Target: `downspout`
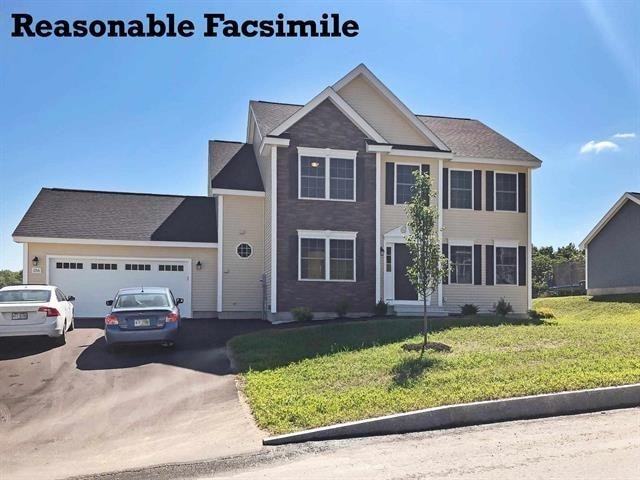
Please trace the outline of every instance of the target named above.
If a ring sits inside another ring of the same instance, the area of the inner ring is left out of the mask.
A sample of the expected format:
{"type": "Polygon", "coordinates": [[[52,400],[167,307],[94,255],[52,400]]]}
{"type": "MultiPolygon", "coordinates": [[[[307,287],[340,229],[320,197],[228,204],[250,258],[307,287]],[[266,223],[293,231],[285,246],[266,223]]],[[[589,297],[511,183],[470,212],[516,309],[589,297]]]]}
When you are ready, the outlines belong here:
{"type": "Polygon", "coordinates": [[[218,214],[218,261],[217,284],[217,311],[222,313],[223,309],[223,252],[224,248],[223,241],[224,237],[223,232],[223,217],[224,203],[222,194],[217,196],[218,214]]]}
{"type": "Polygon", "coordinates": [[[381,246],[381,185],[380,183],[381,179],[381,153],[376,151],[376,177],[375,184],[376,192],[375,203],[376,213],[375,222],[376,220],[375,229],[376,240],[375,245],[375,256],[376,262],[375,277],[376,281],[375,294],[376,302],[382,300],[381,295],[381,258],[385,258],[380,256],[381,246]]]}
{"type": "MultiPolygon", "coordinates": [[[[443,173],[443,159],[439,159],[438,162],[438,233],[440,248],[442,251],[442,244],[443,236],[442,232],[443,226],[443,221],[442,217],[443,211],[442,203],[443,173]]],[[[442,280],[440,280],[437,288],[438,304],[439,308],[443,306],[443,287],[442,280]]]]}

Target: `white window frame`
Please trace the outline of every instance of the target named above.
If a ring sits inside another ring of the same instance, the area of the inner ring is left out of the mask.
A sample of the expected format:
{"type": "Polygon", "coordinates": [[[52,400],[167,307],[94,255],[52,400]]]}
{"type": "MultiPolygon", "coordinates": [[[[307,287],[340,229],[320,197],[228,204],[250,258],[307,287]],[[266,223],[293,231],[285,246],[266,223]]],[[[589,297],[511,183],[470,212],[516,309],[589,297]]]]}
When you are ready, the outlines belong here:
{"type": "Polygon", "coordinates": [[[252,244],[248,242],[244,241],[242,242],[241,242],[236,245],[235,252],[238,258],[242,260],[247,260],[249,259],[253,256],[254,252],[254,248],[252,244]],[[246,257],[242,257],[238,252],[238,247],[239,249],[240,245],[244,245],[244,244],[248,245],[250,247],[251,251],[250,255],[246,257]]]}
{"type": "Polygon", "coordinates": [[[515,213],[519,213],[519,199],[518,172],[496,171],[494,173],[494,186],[493,190],[494,204],[494,209],[495,211],[515,213]],[[512,175],[516,177],[516,181],[515,200],[515,209],[513,210],[499,209],[497,205],[497,174],[505,174],[512,175]]]}
{"type": "Polygon", "coordinates": [[[357,244],[356,240],[358,232],[337,231],[323,230],[298,230],[298,280],[306,282],[356,282],[357,276],[356,270],[357,244]],[[302,258],[301,257],[301,247],[302,239],[321,239],[325,240],[325,279],[308,279],[302,278],[301,273],[302,258]],[[353,241],[354,252],[353,259],[353,279],[331,279],[330,266],[330,240],[349,240],[353,241]]]}
{"type": "Polygon", "coordinates": [[[404,166],[417,167],[420,172],[421,170],[421,164],[415,163],[398,162],[394,162],[394,205],[406,205],[406,203],[398,203],[397,200],[398,173],[397,170],[399,166],[404,166]]]}
{"type": "Polygon", "coordinates": [[[345,202],[356,202],[357,170],[356,166],[357,151],[324,148],[304,147],[297,147],[298,153],[298,199],[307,200],[332,201],[345,202]],[[323,198],[313,197],[303,197],[301,191],[301,158],[304,157],[316,157],[325,159],[325,194],[323,198]],[[331,158],[352,160],[353,164],[353,198],[349,199],[335,199],[330,197],[331,162],[331,158]]]}
{"type": "Polygon", "coordinates": [[[494,241],[493,268],[494,286],[511,287],[516,287],[520,286],[519,283],[519,253],[518,249],[519,245],[517,241],[494,241]],[[516,268],[515,283],[513,284],[498,283],[497,274],[497,248],[516,248],[516,268]]]}
{"type": "Polygon", "coordinates": [[[447,256],[451,263],[451,247],[471,247],[471,281],[467,283],[452,282],[451,278],[451,274],[449,271],[449,284],[453,285],[472,286],[474,285],[475,261],[475,250],[473,241],[463,240],[453,240],[449,239],[447,256]]]}
{"type": "Polygon", "coordinates": [[[474,170],[472,169],[455,168],[451,169],[451,167],[448,172],[448,205],[449,209],[456,210],[469,211],[469,210],[473,211],[474,209],[475,187],[474,170]],[[452,194],[451,196],[452,186],[451,175],[453,171],[462,172],[471,172],[471,203],[469,208],[456,207],[452,207],[452,194]]]}

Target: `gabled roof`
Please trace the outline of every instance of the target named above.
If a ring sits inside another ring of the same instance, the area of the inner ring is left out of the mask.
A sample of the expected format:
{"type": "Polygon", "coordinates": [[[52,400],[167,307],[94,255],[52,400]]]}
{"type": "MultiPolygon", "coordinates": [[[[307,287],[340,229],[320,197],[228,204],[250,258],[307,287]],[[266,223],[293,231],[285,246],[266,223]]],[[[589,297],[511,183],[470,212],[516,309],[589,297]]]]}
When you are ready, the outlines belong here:
{"type": "Polygon", "coordinates": [[[14,239],[19,242],[21,238],[51,238],[140,241],[217,243],[217,227],[215,199],[208,197],[96,191],[49,188],[42,188],[13,233],[14,239]]]}
{"type": "Polygon", "coordinates": [[[579,245],[584,250],[591,241],[607,224],[628,201],[632,201],[640,206],[640,193],[636,192],[625,192],[621,197],[602,218],[579,245]]]}
{"type": "Polygon", "coordinates": [[[250,107],[253,110],[258,128],[262,137],[266,136],[274,129],[301,108],[303,105],[290,104],[274,102],[258,101],[251,100],[250,107]]]}
{"type": "Polygon", "coordinates": [[[211,189],[240,190],[256,192],[264,192],[264,187],[252,144],[222,141],[209,141],[209,160],[211,167],[211,189]]]}

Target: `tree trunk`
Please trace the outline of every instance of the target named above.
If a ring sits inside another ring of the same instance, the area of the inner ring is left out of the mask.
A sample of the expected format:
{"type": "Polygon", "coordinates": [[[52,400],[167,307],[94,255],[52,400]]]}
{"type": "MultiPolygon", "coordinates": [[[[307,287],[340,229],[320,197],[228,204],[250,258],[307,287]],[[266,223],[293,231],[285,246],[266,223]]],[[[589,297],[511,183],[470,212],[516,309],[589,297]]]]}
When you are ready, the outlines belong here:
{"type": "Polygon", "coordinates": [[[420,356],[422,357],[426,348],[427,340],[428,329],[427,310],[427,304],[426,295],[423,295],[423,343],[420,356]]]}

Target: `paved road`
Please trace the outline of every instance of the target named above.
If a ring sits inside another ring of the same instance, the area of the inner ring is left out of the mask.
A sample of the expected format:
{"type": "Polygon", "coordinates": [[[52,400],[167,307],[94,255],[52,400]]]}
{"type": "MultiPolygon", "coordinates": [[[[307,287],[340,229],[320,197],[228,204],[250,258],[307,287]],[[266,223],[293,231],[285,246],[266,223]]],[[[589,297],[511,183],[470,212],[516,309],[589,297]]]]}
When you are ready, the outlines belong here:
{"type": "Polygon", "coordinates": [[[260,452],[207,462],[159,467],[138,471],[101,476],[99,480],[123,480],[185,478],[243,480],[248,479],[292,479],[318,480],[335,479],[364,480],[391,479],[398,480],[446,478],[460,480],[533,480],[543,479],[620,480],[640,478],[640,408],[581,415],[514,422],[431,432],[350,440],[331,441],[265,448],[260,452]]]}
{"type": "Polygon", "coordinates": [[[267,326],[261,322],[232,322],[192,320],[184,322],[179,345],[172,351],[153,346],[128,347],[112,356],[106,352],[100,322],[77,321],[76,331],[70,333],[67,345],[54,348],[49,341],[37,339],[0,339],[0,478],[15,479],[61,478],[73,475],[116,470],[176,461],[192,461],[259,450],[262,435],[254,425],[247,410],[238,401],[234,376],[229,374],[229,365],[224,346],[228,338],[236,334],[267,326]]]}

